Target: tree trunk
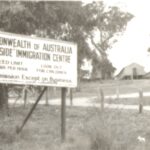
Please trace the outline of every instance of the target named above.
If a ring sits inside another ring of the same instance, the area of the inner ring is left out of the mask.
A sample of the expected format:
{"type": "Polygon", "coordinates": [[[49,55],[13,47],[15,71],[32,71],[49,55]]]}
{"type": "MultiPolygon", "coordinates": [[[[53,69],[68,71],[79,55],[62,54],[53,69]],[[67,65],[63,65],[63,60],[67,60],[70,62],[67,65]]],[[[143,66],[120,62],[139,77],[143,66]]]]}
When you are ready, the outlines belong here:
{"type": "Polygon", "coordinates": [[[0,84],[0,115],[5,116],[6,116],[6,113],[8,116],[8,87],[6,85],[2,84],[0,84]]]}

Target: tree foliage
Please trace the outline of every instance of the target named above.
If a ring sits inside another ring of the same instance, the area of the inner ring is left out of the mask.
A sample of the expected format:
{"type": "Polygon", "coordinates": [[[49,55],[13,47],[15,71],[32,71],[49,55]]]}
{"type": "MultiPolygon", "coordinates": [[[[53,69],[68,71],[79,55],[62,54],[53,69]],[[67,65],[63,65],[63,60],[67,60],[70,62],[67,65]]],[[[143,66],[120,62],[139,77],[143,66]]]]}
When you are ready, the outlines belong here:
{"type": "Polygon", "coordinates": [[[92,74],[93,78],[109,79],[113,78],[112,77],[112,75],[116,69],[112,64],[107,58],[104,59],[100,60],[100,61],[96,59],[93,61],[93,72],[92,74]]]}
{"type": "Polygon", "coordinates": [[[111,40],[118,34],[123,32],[124,31],[129,20],[133,17],[131,14],[123,12],[117,7],[111,7],[105,8],[104,4],[101,2],[94,2],[96,3],[89,4],[87,7],[88,10],[87,10],[89,14],[88,14],[90,19],[92,23],[93,30],[96,29],[99,34],[100,41],[97,43],[95,43],[93,39],[94,37],[91,31],[89,35],[91,39],[91,41],[99,51],[102,55],[103,54],[102,50],[103,51],[107,50],[110,46],[112,46],[111,40]]]}
{"type": "Polygon", "coordinates": [[[124,30],[127,23],[131,18],[130,14],[122,12],[116,7],[111,7],[106,10],[104,5],[101,1],[99,2],[91,3],[87,5],[83,6],[81,1],[73,2],[61,2],[51,1],[47,2],[43,1],[38,2],[22,1],[24,2],[19,1],[15,2],[6,1],[1,2],[0,9],[0,29],[6,31],[16,33],[29,35],[34,34],[45,37],[70,41],[76,42],[78,45],[78,61],[80,65],[82,58],[91,56],[91,52],[86,40],[88,36],[91,40],[91,41],[97,50],[103,55],[104,55],[107,48],[111,46],[110,39],[113,38],[116,33],[124,30]],[[101,42],[95,43],[93,39],[93,32],[96,27],[100,31],[101,42]]]}
{"type": "Polygon", "coordinates": [[[90,18],[88,20],[90,23],[88,30],[88,36],[91,42],[94,46],[95,48],[94,50],[98,51],[100,55],[100,57],[97,55],[92,55],[94,56],[93,63],[93,74],[99,70],[101,71],[103,75],[101,76],[109,76],[110,72],[112,73],[116,70],[115,69],[111,63],[109,61],[107,57],[107,52],[106,54],[107,49],[111,48],[114,43],[117,42],[117,36],[122,34],[125,30],[128,22],[129,21],[133,18],[133,15],[130,14],[126,12],[126,13],[122,11],[117,7],[105,7],[102,1],[98,2],[95,2],[91,4],[88,4],[85,9],[86,9],[88,17],[86,18],[90,18]],[[94,39],[95,35],[94,36],[95,32],[94,31],[98,32],[99,36],[99,41],[95,41],[94,39]],[[89,29],[90,27],[90,31],[89,29]]]}

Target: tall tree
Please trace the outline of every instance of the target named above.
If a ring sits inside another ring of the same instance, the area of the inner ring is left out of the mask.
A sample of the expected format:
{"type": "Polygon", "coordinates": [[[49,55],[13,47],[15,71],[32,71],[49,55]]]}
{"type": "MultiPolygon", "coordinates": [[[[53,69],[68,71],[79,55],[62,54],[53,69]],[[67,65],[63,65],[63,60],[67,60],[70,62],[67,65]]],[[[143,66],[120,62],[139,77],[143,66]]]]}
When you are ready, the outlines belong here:
{"type": "Polygon", "coordinates": [[[93,72],[96,72],[97,69],[101,69],[99,70],[102,71],[102,74],[105,74],[106,69],[103,68],[104,65],[106,68],[106,63],[107,65],[107,71],[109,67],[109,70],[113,72],[112,73],[114,72],[114,68],[111,63],[110,64],[107,58],[107,52],[106,54],[107,49],[111,48],[113,44],[117,41],[117,36],[118,36],[124,33],[122,32],[125,31],[127,23],[133,18],[133,17],[134,16],[126,12],[121,11],[118,7],[105,7],[103,2],[101,1],[97,2],[93,2],[92,4],[88,4],[85,8],[87,12],[87,17],[89,18],[90,26],[92,23],[92,30],[90,29],[88,33],[89,38],[91,42],[94,46],[96,51],[98,51],[101,57],[93,57],[95,58],[93,62],[93,72]],[[94,40],[95,34],[96,31],[99,35],[99,41],[96,41],[94,40]]]}
{"type": "Polygon", "coordinates": [[[108,59],[106,57],[104,60],[104,58],[101,60],[97,59],[93,60],[93,70],[92,74],[93,78],[109,79],[112,79],[113,75],[113,73],[114,73],[116,69],[108,59]]]}

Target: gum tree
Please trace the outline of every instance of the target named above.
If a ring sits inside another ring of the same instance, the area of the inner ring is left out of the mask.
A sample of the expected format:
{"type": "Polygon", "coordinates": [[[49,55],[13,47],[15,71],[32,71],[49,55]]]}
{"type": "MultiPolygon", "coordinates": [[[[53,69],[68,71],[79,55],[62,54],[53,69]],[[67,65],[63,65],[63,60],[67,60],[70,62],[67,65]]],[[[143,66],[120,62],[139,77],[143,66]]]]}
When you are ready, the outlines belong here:
{"type": "MultiPolygon", "coordinates": [[[[115,69],[109,61],[107,57],[107,49],[111,48],[116,41],[117,43],[117,37],[122,35],[126,28],[128,21],[129,21],[134,17],[130,13],[121,11],[118,7],[105,7],[104,3],[101,1],[97,2],[95,2],[86,6],[87,15],[89,19],[89,21],[92,25],[92,30],[89,30],[88,35],[88,37],[93,45],[94,45],[96,51],[98,51],[100,55],[100,57],[95,56],[95,59],[93,59],[93,74],[99,69],[102,73],[102,74],[112,73],[116,70],[115,69]],[[94,38],[95,37],[94,35],[96,31],[99,34],[98,39],[99,37],[99,41],[95,41],[94,38]]],[[[102,78],[105,78],[105,74],[104,77],[102,78]]]]}

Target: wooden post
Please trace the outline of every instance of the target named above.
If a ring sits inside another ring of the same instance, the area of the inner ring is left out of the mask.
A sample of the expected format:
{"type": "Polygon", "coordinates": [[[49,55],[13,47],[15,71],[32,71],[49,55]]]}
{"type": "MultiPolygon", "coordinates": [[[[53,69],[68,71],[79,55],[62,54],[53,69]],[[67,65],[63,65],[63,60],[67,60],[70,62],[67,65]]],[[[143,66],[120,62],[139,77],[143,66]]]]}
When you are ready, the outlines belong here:
{"type": "Polygon", "coordinates": [[[66,137],[66,95],[67,89],[65,88],[61,88],[61,141],[64,142],[66,137]]]}
{"type": "Polygon", "coordinates": [[[23,95],[24,105],[24,109],[26,107],[27,101],[27,87],[25,86],[23,90],[23,95]]]}
{"type": "Polygon", "coordinates": [[[47,88],[46,92],[45,90],[45,105],[48,106],[49,105],[48,98],[48,89],[50,88],[47,88]]]}
{"type": "Polygon", "coordinates": [[[143,111],[143,93],[142,88],[139,92],[139,113],[141,114],[143,111]]]}
{"type": "Polygon", "coordinates": [[[43,91],[41,93],[34,104],[26,117],[23,122],[21,126],[19,127],[17,127],[16,132],[18,134],[21,132],[24,126],[27,122],[30,117],[35,109],[38,103],[43,95],[47,88],[48,87],[44,87],[43,91]]]}
{"type": "Polygon", "coordinates": [[[100,97],[101,107],[101,111],[104,111],[104,93],[102,89],[100,89],[100,97]]]}
{"type": "Polygon", "coordinates": [[[71,87],[70,89],[70,104],[72,107],[73,103],[73,91],[71,87]]]}
{"type": "Polygon", "coordinates": [[[119,100],[120,91],[119,88],[119,81],[117,81],[116,94],[116,99],[119,100]]]}
{"type": "Polygon", "coordinates": [[[53,87],[53,95],[56,96],[56,94],[57,88],[55,87],[53,87]]]}
{"type": "Polygon", "coordinates": [[[118,101],[119,97],[119,87],[117,87],[116,90],[116,98],[118,101]]]}

